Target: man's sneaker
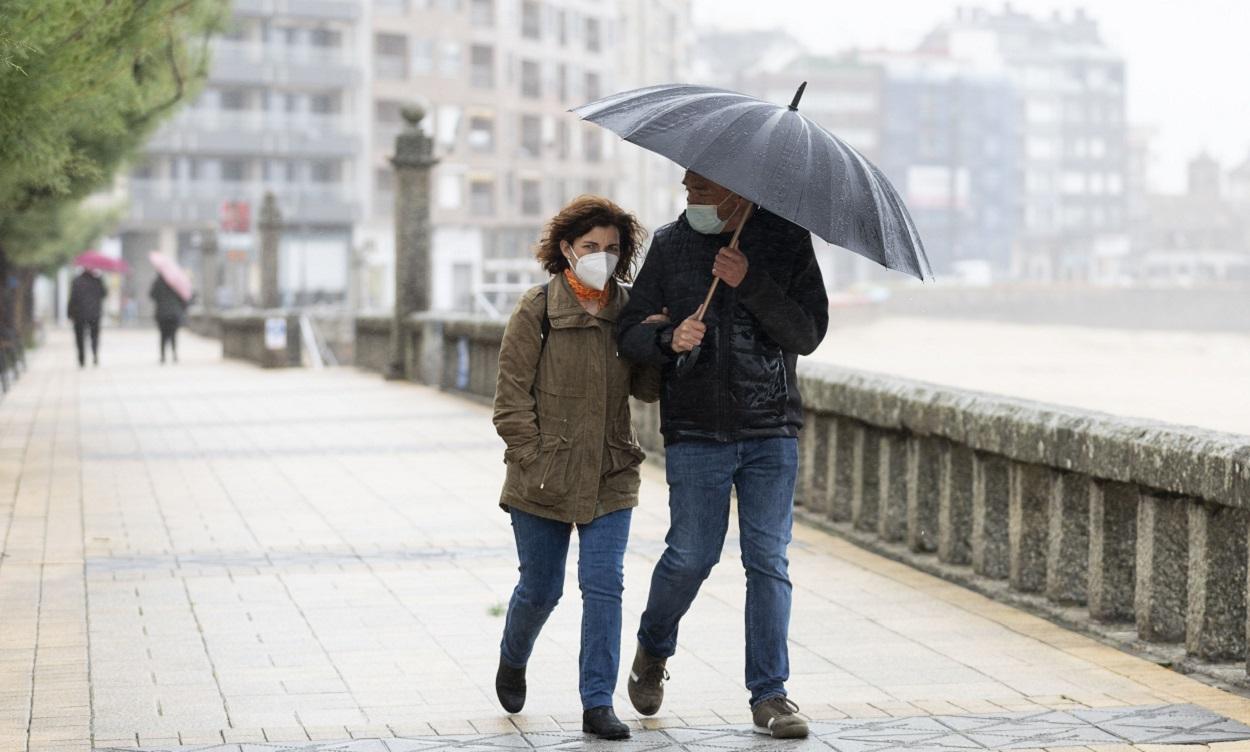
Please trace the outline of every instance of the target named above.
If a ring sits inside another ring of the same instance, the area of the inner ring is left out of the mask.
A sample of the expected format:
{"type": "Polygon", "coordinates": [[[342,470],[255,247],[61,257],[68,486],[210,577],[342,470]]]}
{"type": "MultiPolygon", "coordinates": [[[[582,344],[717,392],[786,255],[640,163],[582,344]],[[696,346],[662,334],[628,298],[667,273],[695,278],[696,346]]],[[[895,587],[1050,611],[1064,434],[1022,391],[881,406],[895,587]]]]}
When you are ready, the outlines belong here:
{"type": "Polygon", "coordinates": [[[666,658],[650,656],[639,644],[632,666],[628,686],[628,694],[635,709],[642,715],[651,716],[658,712],[663,701],[664,691],[663,684],[670,678],[666,668],[666,658]]]}
{"type": "Polygon", "coordinates": [[[790,739],[807,737],[809,731],[807,721],[796,714],[799,709],[797,705],[784,696],[776,696],[762,701],[752,708],[755,732],[767,734],[775,738],[790,739]]]}

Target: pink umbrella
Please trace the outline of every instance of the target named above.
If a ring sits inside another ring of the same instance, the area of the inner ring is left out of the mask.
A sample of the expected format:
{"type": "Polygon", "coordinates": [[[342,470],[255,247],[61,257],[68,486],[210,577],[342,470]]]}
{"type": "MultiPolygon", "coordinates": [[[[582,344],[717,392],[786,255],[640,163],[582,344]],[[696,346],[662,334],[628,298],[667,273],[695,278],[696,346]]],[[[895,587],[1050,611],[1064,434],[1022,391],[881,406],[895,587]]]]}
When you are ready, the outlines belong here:
{"type": "Polygon", "coordinates": [[[107,256],[95,250],[90,250],[81,254],[72,261],[74,266],[105,272],[114,272],[123,273],[129,270],[128,264],[123,260],[107,256]]]}
{"type": "Polygon", "coordinates": [[[158,273],[171,288],[186,302],[190,301],[192,294],[192,285],[188,274],[173,261],[166,256],[157,252],[149,252],[148,257],[158,273]]]}

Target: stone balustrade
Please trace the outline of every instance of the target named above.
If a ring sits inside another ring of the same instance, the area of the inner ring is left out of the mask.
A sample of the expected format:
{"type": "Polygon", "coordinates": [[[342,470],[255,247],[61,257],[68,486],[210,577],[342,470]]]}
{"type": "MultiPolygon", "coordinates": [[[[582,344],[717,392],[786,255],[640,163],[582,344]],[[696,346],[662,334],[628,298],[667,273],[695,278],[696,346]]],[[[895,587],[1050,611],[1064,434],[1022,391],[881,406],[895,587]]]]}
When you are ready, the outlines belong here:
{"type": "MultiPolygon", "coordinates": [[[[807,411],[796,500],[804,517],[870,548],[995,596],[1034,607],[1064,621],[1126,642],[1158,644],[1201,667],[1242,661],[1236,677],[1244,682],[1247,651],[1247,545],[1250,497],[1250,437],[1112,416],[806,362],[800,366],[800,384],[807,411]]],[[[493,394],[503,322],[423,314],[408,320],[409,352],[425,354],[425,379],[411,358],[409,378],[488,400],[493,394]]],[[[641,444],[655,457],[662,453],[658,406],[634,403],[634,423],[641,444]]]]}

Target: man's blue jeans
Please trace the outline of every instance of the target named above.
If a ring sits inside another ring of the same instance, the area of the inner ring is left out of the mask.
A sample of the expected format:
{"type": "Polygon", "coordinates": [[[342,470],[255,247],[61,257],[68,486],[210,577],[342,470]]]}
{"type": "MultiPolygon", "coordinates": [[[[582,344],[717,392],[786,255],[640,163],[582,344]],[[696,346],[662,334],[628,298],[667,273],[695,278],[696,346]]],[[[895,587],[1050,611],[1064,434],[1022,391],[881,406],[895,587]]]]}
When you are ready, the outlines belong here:
{"type": "MultiPolygon", "coordinates": [[[[579,538],[578,575],[583,604],[581,636],[579,688],[584,709],[611,705],[618,675],[622,623],[623,559],[629,534],[632,509],[623,509],[600,517],[587,524],[577,525],[579,538]]],[[[512,509],[511,514],[520,565],[520,577],[510,600],[501,647],[502,661],[515,668],[526,666],[539,633],[562,595],[567,554],[573,525],[540,517],[512,509]]]]}
{"type": "Polygon", "coordinates": [[[792,534],[794,488],[797,470],[797,438],[768,438],[727,443],[705,442],[679,442],[666,447],[666,465],[669,488],[670,527],[666,540],[667,547],[654,570],[648,601],[638,636],[642,648],[655,657],[668,657],[675,654],[679,621],[691,605],[701,585],[720,558],[729,521],[731,487],[737,489],[741,555],[746,574],[745,635],[745,678],[752,705],[774,696],[784,696],[789,672],[787,640],[793,588],[788,576],[787,548],[792,534]]]}

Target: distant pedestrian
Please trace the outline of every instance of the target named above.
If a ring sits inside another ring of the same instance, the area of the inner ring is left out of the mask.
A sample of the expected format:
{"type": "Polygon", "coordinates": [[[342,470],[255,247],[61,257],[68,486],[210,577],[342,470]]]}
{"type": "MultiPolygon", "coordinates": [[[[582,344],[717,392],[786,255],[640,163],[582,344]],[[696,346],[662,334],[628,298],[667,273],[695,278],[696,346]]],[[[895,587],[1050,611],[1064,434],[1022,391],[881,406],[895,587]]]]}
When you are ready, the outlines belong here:
{"type": "Polygon", "coordinates": [[[584,731],[606,739],[627,739],[630,730],[616,716],[612,703],[618,674],[622,618],[623,562],[633,507],[637,506],[643,453],[632,433],[629,400],[631,394],[648,402],[658,399],[659,371],[631,363],[618,356],[615,338],[616,321],[629,296],[622,284],[630,279],[642,232],[634,217],[604,198],[585,196],[573,201],[548,223],[538,250],[539,261],[553,278],[523,294],[508,323],[501,344],[494,414],[497,431],[506,442],[507,473],[499,504],[510,513],[521,573],[509,602],[495,690],[506,711],[519,712],[525,703],[527,664],[539,633],[563,592],[566,556],[574,527],[579,536],[578,575],[583,605],[579,667],[584,731]]]}
{"type": "Polygon", "coordinates": [[[174,363],[178,362],[176,338],[178,329],[181,324],[188,303],[158,274],[150,289],[150,296],[156,305],[156,319],[160,334],[160,361],[163,365],[166,361],[166,347],[168,347],[174,363]]]}
{"type": "Polygon", "coordinates": [[[82,269],[72,282],[67,307],[67,316],[73,322],[78,361],[81,369],[85,367],[86,357],[86,337],[90,338],[93,365],[98,365],[101,314],[103,301],[107,296],[107,289],[98,270],[82,269]]]}

